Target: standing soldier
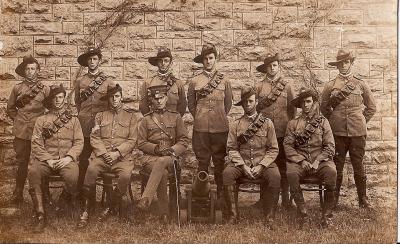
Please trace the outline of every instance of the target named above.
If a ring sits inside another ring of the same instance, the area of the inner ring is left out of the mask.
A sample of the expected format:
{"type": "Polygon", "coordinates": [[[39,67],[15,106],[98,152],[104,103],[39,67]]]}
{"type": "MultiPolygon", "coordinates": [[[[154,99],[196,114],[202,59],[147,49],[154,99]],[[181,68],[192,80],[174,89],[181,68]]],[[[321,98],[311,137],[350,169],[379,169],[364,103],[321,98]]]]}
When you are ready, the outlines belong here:
{"type": "Polygon", "coordinates": [[[281,177],[282,200],[282,204],[285,208],[289,208],[290,206],[288,190],[288,184],[286,174],[286,158],[283,146],[283,142],[288,121],[294,118],[296,110],[296,108],[291,105],[290,102],[294,97],[294,92],[291,86],[284,78],[282,74],[280,62],[281,62],[280,56],[277,52],[276,55],[268,54],[264,61],[264,64],[258,66],[256,70],[267,75],[263,81],[256,84],[256,94],[259,101],[257,107],[257,112],[262,112],[270,119],[271,119],[274,125],[279,148],[279,153],[275,162],[278,166],[281,177]]]}
{"type": "Polygon", "coordinates": [[[302,108],[302,114],[288,123],[286,134],[284,141],[284,148],[288,162],[287,165],[287,176],[291,193],[297,206],[298,215],[301,219],[307,216],[303,194],[299,183],[301,178],[308,175],[315,175],[325,183],[326,191],[324,197],[324,201],[322,223],[323,226],[327,224],[326,218],[332,218],[332,209],[334,204],[336,181],[336,169],[333,160],[333,156],[335,151],[334,138],[328,120],[319,113],[318,94],[311,90],[302,88],[299,94],[291,103],[296,107],[302,108]]]}
{"type": "Polygon", "coordinates": [[[35,232],[40,232],[44,230],[46,222],[43,200],[42,185],[43,179],[52,174],[60,174],[65,182],[64,188],[60,196],[60,201],[67,202],[73,204],[77,191],[77,183],[79,171],[77,162],[83,147],[83,135],[79,120],[71,114],[71,111],[65,107],[65,98],[66,92],[62,85],[58,86],[52,86],[49,95],[43,102],[44,106],[49,109],[49,113],[38,118],[33,131],[32,142],[32,154],[31,165],[29,169],[30,194],[32,199],[36,220],[35,232]]]}
{"type": "Polygon", "coordinates": [[[144,171],[150,174],[146,187],[138,204],[138,208],[144,210],[148,209],[156,192],[158,198],[160,217],[163,222],[167,222],[168,218],[168,206],[167,189],[168,173],[173,171],[173,163],[174,159],[186,151],[189,141],[184,123],[180,115],[175,111],[166,110],[166,104],[168,99],[167,95],[169,87],[164,84],[159,86],[153,86],[148,88],[148,95],[151,99],[152,105],[152,111],[145,115],[139,126],[138,133],[138,148],[144,152],[143,163],[144,171]]]}
{"type": "Polygon", "coordinates": [[[222,199],[222,193],[223,181],[222,174],[224,167],[224,159],[226,155],[226,146],[229,127],[227,115],[231,109],[232,103],[232,92],[230,82],[225,79],[223,75],[216,68],[217,51],[214,45],[204,45],[200,54],[194,58],[194,62],[203,64],[203,72],[193,78],[189,84],[188,93],[188,108],[194,119],[192,142],[194,152],[199,163],[198,170],[208,172],[208,168],[212,157],[214,168],[214,173],[218,197],[222,199]]]}
{"type": "Polygon", "coordinates": [[[241,100],[234,105],[238,106],[242,106],[245,114],[234,122],[230,127],[227,145],[228,157],[229,165],[223,170],[224,194],[225,201],[229,215],[228,223],[234,223],[237,219],[237,208],[233,189],[237,179],[241,177],[246,177],[251,179],[260,178],[264,179],[268,184],[265,194],[263,206],[266,219],[269,223],[272,221],[275,209],[279,199],[280,185],[281,177],[277,166],[274,162],[278,154],[278,145],[272,121],[263,114],[256,111],[257,100],[255,95],[255,91],[253,87],[243,87],[241,91],[241,100]]]}
{"type": "Polygon", "coordinates": [[[82,66],[88,68],[88,73],[78,78],[75,84],[75,103],[79,114],[78,117],[81,124],[84,137],[84,147],[79,159],[79,169],[78,190],[80,190],[82,186],[88,165],[88,160],[92,152],[92,147],[90,141],[90,134],[95,122],[94,119],[97,113],[107,110],[107,101],[101,101],[100,98],[106,94],[108,86],[112,86],[116,84],[109,80],[105,74],[101,71],[99,69],[102,57],[100,49],[90,47],[88,51],[78,57],[78,63],[82,66]]]}
{"type": "Polygon", "coordinates": [[[148,58],[148,62],[152,65],[158,67],[158,71],[156,75],[145,81],[142,86],[140,94],[141,98],[139,106],[140,110],[143,115],[150,112],[151,102],[148,96],[147,92],[149,91],[146,89],[152,86],[163,85],[168,85],[168,94],[167,92],[168,100],[166,106],[167,110],[178,112],[182,117],[186,111],[187,103],[184,86],[182,82],[176,78],[172,72],[171,66],[172,64],[172,56],[170,50],[167,48],[163,47],[158,50],[157,56],[148,58]]]}
{"type": "Polygon", "coordinates": [[[40,70],[40,66],[37,60],[31,56],[27,56],[23,58],[23,62],[16,67],[15,72],[25,79],[22,82],[14,86],[7,102],[7,114],[13,119],[13,133],[15,137],[13,143],[14,149],[16,153],[16,160],[18,167],[16,178],[16,183],[12,198],[13,203],[18,204],[23,202],[23,191],[28,171],[28,166],[31,150],[31,137],[36,119],[44,113],[45,109],[43,106],[42,102],[49,92],[49,88],[40,82],[37,77],[40,70]]]}
{"type": "Polygon", "coordinates": [[[365,149],[367,130],[366,124],[376,112],[376,107],[373,95],[365,82],[355,76],[351,72],[352,66],[355,58],[350,52],[340,49],[337,54],[336,61],[327,63],[332,66],[336,66],[339,71],[338,76],[326,84],[322,93],[321,111],[329,121],[335,138],[336,152],[334,159],[337,170],[337,180],[336,205],[337,205],[343,177],[343,169],[347,152],[350,154],[350,160],[353,167],[354,174],[354,178],[358,194],[359,206],[363,208],[370,208],[366,192],[366,175],[363,163],[363,158],[365,153],[365,149]]]}
{"type": "MultiPolygon", "coordinates": [[[[84,179],[84,183],[82,187],[82,193],[84,200],[84,206],[77,227],[82,228],[86,227],[89,219],[90,201],[91,192],[95,191],[96,180],[99,175],[104,172],[109,172],[114,173],[118,176],[117,186],[112,193],[112,202],[120,204],[127,203],[125,199],[128,187],[131,181],[131,176],[134,166],[134,162],[130,160],[130,154],[137,144],[138,116],[129,109],[122,106],[122,88],[117,84],[114,86],[109,86],[107,90],[107,94],[100,98],[101,101],[108,101],[107,111],[97,113],[95,120],[95,125],[92,130],[90,138],[93,149],[93,153],[84,179]]],[[[102,213],[99,220],[104,221],[112,212],[113,206],[108,206],[102,213]]]]}

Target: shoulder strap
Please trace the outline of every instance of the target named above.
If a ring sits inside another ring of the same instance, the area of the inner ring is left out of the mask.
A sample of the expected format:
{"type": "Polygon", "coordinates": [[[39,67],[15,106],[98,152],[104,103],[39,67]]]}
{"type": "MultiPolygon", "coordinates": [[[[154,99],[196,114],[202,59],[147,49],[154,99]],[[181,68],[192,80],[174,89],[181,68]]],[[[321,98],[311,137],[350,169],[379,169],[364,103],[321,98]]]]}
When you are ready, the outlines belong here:
{"type": "Polygon", "coordinates": [[[106,79],[107,78],[101,71],[98,75],[91,83],[87,88],[80,92],[80,98],[82,102],[87,100],[102,84],[106,79]]]}
{"type": "Polygon", "coordinates": [[[28,92],[20,96],[19,97],[16,101],[16,107],[19,109],[23,108],[25,106],[31,102],[31,100],[37,96],[39,92],[43,90],[44,86],[39,80],[35,85],[30,88],[28,92]]]}
{"type": "Polygon", "coordinates": [[[208,83],[203,87],[199,90],[197,91],[196,96],[196,100],[206,97],[213,92],[216,87],[220,84],[223,78],[223,74],[222,74],[217,71],[215,73],[208,83]]]}
{"type": "Polygon", "coordinates": [[[296,135],[295,136],[295,146],[296,148],[307,143],[311,137],[315,132],[322,122],[324,118],[323,116],[317,116],[317,117],[308,122],[307,123],[305,127],[304,131],[296,135]]]}
{"type": "Polygon", "coordinates": [[[283,90],[284,90],[287,83],[286,81],[285,81],[281,78],[280,77],[278,81],[276,84],[271,90],[269,94],[265,97],[260,98],[259,102],[257,106],[258,111],[270,106],[274,103],[281,94],[283,90]]]}
{"type": "Polygon", "coordinates": [[[260,113],[254,122],[249,125],[245,132],[238,136],[237,139],[239,146],[248,142],[257,132],[264,124],[268,119],[263,113],[260,113]]]}
{"type": "Polygon", "coordinates": [[[153,121],[157,126],[160,130],[164,132],[170,140],[173,140],[173,137],[163,128],[158,120],[154,115],[154,114],[153,112],[150,116],[153,121]]]}
{"type": "Polygon", "coordinates": [[[50,138],[68,123],[71,119],[72,118],[71,111],[67,110],[66,110],[61,114],[59,115],[57,119],[53,121],[53,122],[49,127],[43,128],[42,132],[42,136],[46,139],[48,139],[50,138]]]}
{"type": "Polygon", "coordinates": [[[330,105],[333,109],[334,108],[339,105],[342,101],[346,99],[356,87],[356,84],[350,80],[344,84],[340,90],[332,92],[330,98],[330,105]]]}

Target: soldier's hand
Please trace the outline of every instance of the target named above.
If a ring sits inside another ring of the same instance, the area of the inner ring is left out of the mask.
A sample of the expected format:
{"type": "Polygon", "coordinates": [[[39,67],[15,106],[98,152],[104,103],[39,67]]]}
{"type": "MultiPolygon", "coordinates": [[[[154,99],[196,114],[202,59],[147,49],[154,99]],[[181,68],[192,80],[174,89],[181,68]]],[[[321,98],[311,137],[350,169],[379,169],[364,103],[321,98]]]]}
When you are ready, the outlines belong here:
{"type": "Polygon", "coordinates": [[[163,156],[173,156],[175,152],[174,151],[172,148],[166,148],[161,151],[161,152],[163,156]]]}
{"type": "Polygon", "coordinates": [[[256,178],[260,175],[262,171],[265,166],[258,164],[260,165],[254,166],[256,167],[251,168],[251,171],[254,177],[256,178]]]}
{"type": "Polygon", "coordinates": [[[67,156],[58,160],[57,161],[54,166],[54,167],[56,170],[61,169],[67,165],[74,160],[69,156],[67,156]]]}
{"type": "Polygon", "coordinates": [[[55,164],[59,161],[57,160],[56,160],[50,159],[52,160],[48,160],[46,161],[48,165],[52,168],[55,168],[55,164]]]}
{"type": "Polygon", "coordinates": [[[302,168],[307,172],[309,172],[312,167],[311,163],[305,160],[303,160],[301,164],[302,168]]]}
{"type": "Polygon", "coordinates": [[[255,179],[255,178],[252,172],[250,171],[252,170],[249,166],[245,165],[243,165],[243,168],[242,166],[244,172],[247,177],[251,179],[255,179]]]}
{"type": "Polygon", "coordinates": [[[113,162],[117,160],[121,155],[119,151],[113,151],[108,154],[110,158],[111,162],[113,162]]]}

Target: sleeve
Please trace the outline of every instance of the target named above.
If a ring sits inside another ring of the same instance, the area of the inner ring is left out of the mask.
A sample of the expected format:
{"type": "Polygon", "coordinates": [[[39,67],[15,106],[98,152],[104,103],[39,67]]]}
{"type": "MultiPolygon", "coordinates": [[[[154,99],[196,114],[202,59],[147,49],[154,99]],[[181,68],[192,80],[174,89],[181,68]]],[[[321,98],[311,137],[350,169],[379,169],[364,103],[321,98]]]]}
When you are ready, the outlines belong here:
{"type": "Polygon", "coordinates": [[[333,158],[335,151],[334,137],[331,128],[327,119],[324,119],[322,124],[321,126],[323,130],[322,147],[322,152],[316,157],[316,161],[320,162],[325,161],[327,161],[333,159],[333,158]]]}
{"type": "Polygon", "coordinates": [[[232,103],[233,97],[231,85],[229,81],[226,81],[225,91],[225,95],[224,100],[225,113],[228,114],[232,106],[232,103]]]}
{"type": "Polygon", "coordinates": [[[8,100],[7,103],[6,111],[8,116],[13,120],[14,120],[17,114],[16,103],[17,95],[16,86],[14,86],[11,92],[8,100]]]}
{"type": "Polygon", "coordinates": [[[273,163],[278,155],[279,151],[278,144],[273,123],[269,119],[267,127],[267,137],[266,152],[264,157],[260,163],[262,165],[266,167],[267,167],[272,163],[273,163]]]}
{"type": "Polygon", "coordinates": [[[182,82],[179,82],[178,89],[178,98],[179,96],[178,105],[178,113],[182,116],[184,115],[186,111],[187,103],[186,95],[184,86],[182,82]]]}
{"type": "Polygon", "coordinates": [[[326,84],[322,92],[321,99],[321,104],[320,108],[321,112],[324,116],[324,117],[329,119],[330,116],[332,112],[332,109],[330,105],[329,104],[331,90],[331,86],[328,84],[326,84]]]}
{"type": "Polygon", "coordinates": [[[133,113],[132,112],[129,127],[129,135],[126,141],[120,145],[116,148],[120,153],[122,157],[124,157],[128,154],[131,153],[137,144],[138,132],[138,117],[133,113]]]}
{"type": "Polygon", "coordinates": [[[182,119],[180,116],[177,116],[176,121],[176,142],[172,147],[172,148],[177,156],[179,156],[186,151],[187,148],[189,144],[189,140],[186,128],[182,119]]]}
{"type": "Polygon", "coordinates": [[[45,141],[42,135],[44,120],[43,122],[43,117],[39,117],[36,121],[34,127],[31,142],[31,152],[33,157],[40,161],[45,161],[55,158],[50,154],[48,153],[45,147],[45,141]]]}
{"type": "Polygon", "coordinates": [[[289,120],[294,119],[296,112],[296,107],[291,104],[291,101],[294,99],[295,95],[293,88],[290,84],[288,84],[287,93],[287,111],[289,120]]]}
{"type": "Polygon", "coordinates": [[[194,118],[195,116],[197,104],[195,90],[195,85],[193,79],[189,84],[187,97],[188,105],[189,112],[191,113],[194,118]]]}
{"type": "Polygon", "coordinates": [[[363,98],[363,102],[365,106],[365,110],[364,108],[363,114],[367,122],[371,119],[376,112],[376,104],[372,93],[369,87],[364,83],[363,86],[363,95],[362,93],[363,98]]]}
{"type": "Polygon", "coordinates": [[[90,137],[90,143],[93,148],[93,152],[94,152],[96,156],[100,156],[106,153],[107,153],[106,145],[104,143],[101,137],[101,131],[100,126],[102,118],[102,113],[97,113],[95,119],[95,124],[91,132],[90,137]]]}
{"type": "Polygon", "coordinates": [[[154,150],[157,145],[157,144],[149,142],[148,139],[148,131],[146,117],[145,117],[140,120],[138,128],[138,148],[146,154],[155,155],[154,150]]]}
{"type": "Polygon", "coordinates": [[[227,142],[227,154],[229,161],[233,163],[236,166],[246,165],[240,154],[239,150],[239,146],[237,140],[237,131],[238,121],[236,121],[230,125],[227,142]]]}
{"type": "Polygon", "coordinates": [[[82,130],[79,120],[75,117],[71,118],[74,120],[73,133],[73,143],[71,148],[67,153],[66,155],[69,156],[76,162],[78,161],[78,158],[81,153],[83,149],[84,141],[82,130]]]}
{"type": "Polygon", "coordinates": [[[295,148],[294,149],[295,137],[295,120],[291,120],[288,124],[285,137],[284,140],[284,148],[287,160],[294,163],[300,163],[304,160],[306,159],[303,155],[299,154],[295,148]]]}
{"type": "Polygon", "coordinates": [[[74,85],[74,99],[77,110],[79,112],[81,107],[80,90],[80,79],[77,79],[74,85]]]}
{"type": "Polygon", "coordinates": [[[146,113],[150,112],[149,104],[149,100],[147,94],[147,81],[145,81],[142,85],[140,89],[140,96],[139,109],[142,114],[143,115],[148,114],[146,113]]]}

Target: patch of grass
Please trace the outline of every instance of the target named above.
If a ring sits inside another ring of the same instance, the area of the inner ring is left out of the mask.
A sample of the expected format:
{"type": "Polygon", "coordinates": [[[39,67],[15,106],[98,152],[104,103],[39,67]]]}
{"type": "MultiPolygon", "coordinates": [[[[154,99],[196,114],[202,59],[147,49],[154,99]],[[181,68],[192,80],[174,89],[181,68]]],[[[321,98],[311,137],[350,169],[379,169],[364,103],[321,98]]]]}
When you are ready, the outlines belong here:
{"type": "MultiPolygon", "coordinates": [[[[96,222],[97,216],[93,216],[89,226],[85,230],[79,231],[75,230],[76,219],[66,216],[62,218],[56,218],[50,213],[50,224],[43,234],[32,234],[30,225],[31,207],[27,196],[25,196],[26,201],[22,206],[20,215],[7,218],[3,217],[0,226],[0,242],[71,243],[394,243],[396,235],[396,211],[394,207],[391,208],[376,206],[374,212],[361,209],[354,205],[355,197],[348,198],[351,202],[342,202],[341,207],[335,213],[333,220],[333,225],[325,229],[319,228],[320,209],[316,194],[306,194],[307,206],[311,219],[305,223],[301,229],[297,222],[295,208],[289,212],[279,209],[276,214],[273,230],[268,229],[263,221],[260,210],[249,207],[257,197],[253,195],[240,194],[240,221],[237,225],[189,224],[180,228],[175,224],[163,225],[158,222],[156,216],[149,216],[144,219],[137,219],[132,223],[123,222],[116,217],[112,217],[105,223],[96,222]]],[[[9,196],[8,192],[10,188],[2,186],[0,190],[0,204],[4,207],[4,200],[9,196]]],[[[101,208],[96,208],[97,214],[101,208]]],[[[354,191],[347,194],[353,195],[354,191]]]]}

